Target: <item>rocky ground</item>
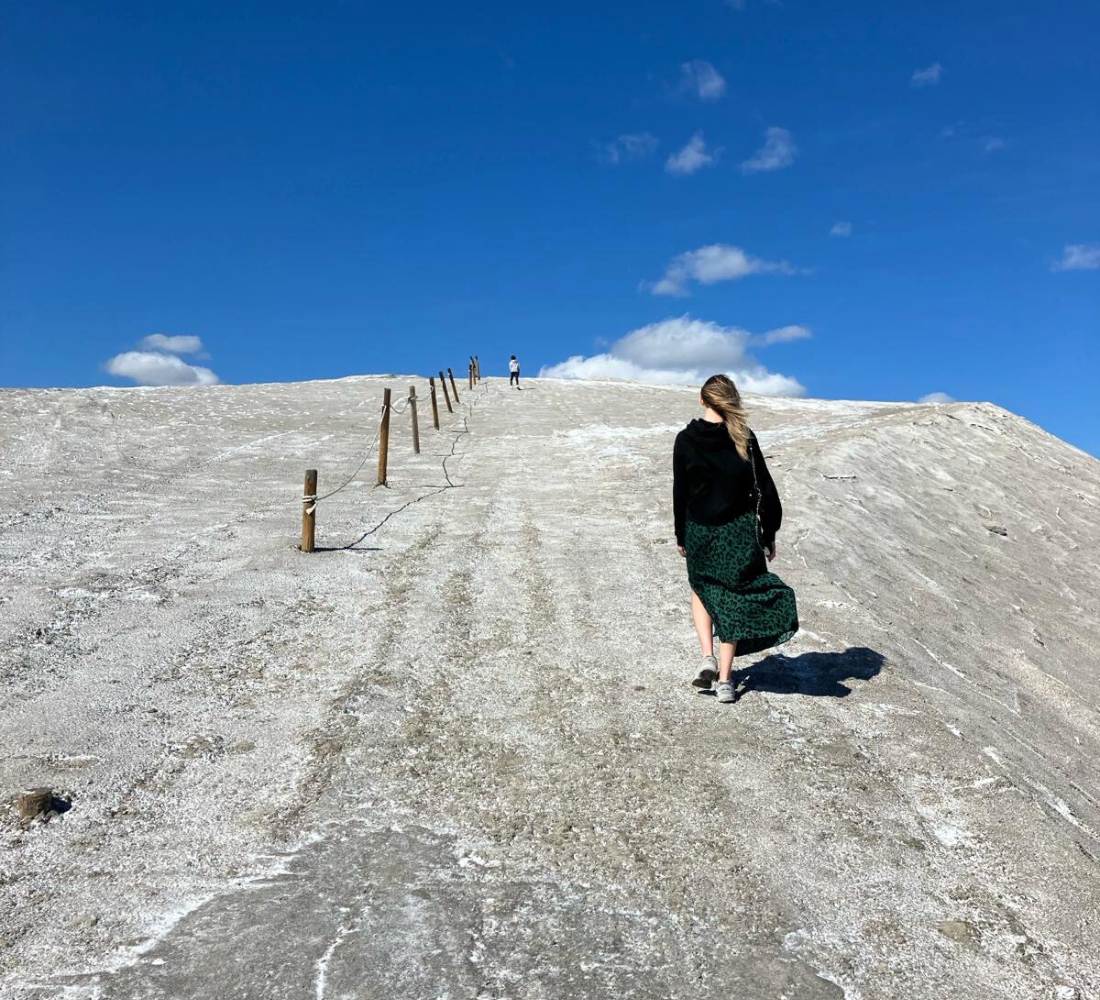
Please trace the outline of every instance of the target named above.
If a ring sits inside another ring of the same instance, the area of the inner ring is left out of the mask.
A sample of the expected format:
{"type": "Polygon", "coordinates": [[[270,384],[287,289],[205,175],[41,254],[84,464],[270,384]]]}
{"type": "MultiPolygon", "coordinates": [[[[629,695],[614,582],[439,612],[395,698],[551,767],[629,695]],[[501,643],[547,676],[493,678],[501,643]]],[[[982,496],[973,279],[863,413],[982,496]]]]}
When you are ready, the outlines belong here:
{"type": "Polygon", "coordinates": [[[319,504],[317,554],[296,552],[303,469],[318,467],[322,493],[354,471],[374,433],[383,384],[402,394],[410,379],[356,378],[330,382],[192,389],[0,391],[0,795],[49,785],[61,814],[22,824],[14,807],[0,818],[0,996],[7,998],[599,998],[1094,998],[1100,995],[1100,463],[993,405],[901,405],[751,398],[751,415],[787,508],[776,569],[797,591],[804,630],[780,652],[742,665],[743,697],[729,708],[687,686],[696,661],[683,565],[671,538],[670,458],[673,433],[697,411],[690,389],[530,380],[520,393],[489,379],[434,431],[421,404],[423,455],[412,456],[406,414],[395,416],[388,488],[375,488],[372,458],[347,490],[319,504]]]}

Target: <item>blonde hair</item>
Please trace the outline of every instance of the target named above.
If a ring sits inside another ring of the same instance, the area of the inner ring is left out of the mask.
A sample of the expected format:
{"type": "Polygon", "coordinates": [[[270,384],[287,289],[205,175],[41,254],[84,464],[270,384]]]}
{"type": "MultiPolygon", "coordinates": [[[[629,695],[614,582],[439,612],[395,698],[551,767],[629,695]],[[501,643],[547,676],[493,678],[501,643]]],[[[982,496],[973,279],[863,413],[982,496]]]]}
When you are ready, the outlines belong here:
{"type": "Polygon", "coordinates": [[[739,392],[731,379],[723,374],[716,374],[707,379],[703,385],[700,393],[703,403],[718,413],[722,418],[738,453],[744,459],[749,459],[749,427],[739,392]]]}

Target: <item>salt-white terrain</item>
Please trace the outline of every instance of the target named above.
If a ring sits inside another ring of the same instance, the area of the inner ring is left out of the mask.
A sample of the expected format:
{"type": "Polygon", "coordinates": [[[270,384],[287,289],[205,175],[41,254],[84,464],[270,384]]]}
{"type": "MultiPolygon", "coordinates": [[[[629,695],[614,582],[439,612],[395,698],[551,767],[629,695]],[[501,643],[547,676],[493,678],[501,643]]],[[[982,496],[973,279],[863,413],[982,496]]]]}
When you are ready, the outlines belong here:
{"type": "Polygon", "coordinates": [[[749,398],[750,412],[787,509],[775,568],[797,591],[803,631],[778,653],[739,663],[745,692],[733,707],[689,687],[696,659],[684,567],[672,540],[670,465],[674,431],[699,411],[691,389],[535,380],[519,392],[488,379],[433,431],[421,397],[422,455],[412,455],[407,413],[394,416],[389,487],[375,487],[372,458],[349,488],[318,505],[318,552],[297,552],[303,470],[318,467],[322,494],[355,470],[374,434],[383,384],[402,396],[410,378],[357,378],[287,385],[0,392],[0,793],[49,785],[67,812],[22,826],[13,808],[0,818],[0,996],[90,998],[771,998],[1083,1000],[1100,996],[1100,462],[991,404],[908,405],[749,398]]]}

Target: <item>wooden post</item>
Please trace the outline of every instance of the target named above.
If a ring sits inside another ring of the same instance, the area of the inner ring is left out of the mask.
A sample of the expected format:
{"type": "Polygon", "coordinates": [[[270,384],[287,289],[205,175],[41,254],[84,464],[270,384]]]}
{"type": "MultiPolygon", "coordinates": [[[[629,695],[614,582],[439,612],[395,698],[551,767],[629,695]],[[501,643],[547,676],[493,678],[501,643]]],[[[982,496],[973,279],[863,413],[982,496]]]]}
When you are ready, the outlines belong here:
{"type": "Polygon", "coordinates": [[[475,381],[480,382],[481,381],[479,356],[474,355],[475,377],[475,381]]]}
{"type": "Polygon", "coordinates": [[[27,824],[38,816],[48,813],[54,805],[55,799],[53,791],[50,787],[35,787],[27,790],[16,797],[16,807],[23,824],[27,824]]]}
{"type": "Polygon", "coordinates": [[[429,377],[430,389],[430,396],[434,428],[438,431],[440,426],[439,421],[439,415],[436,388],[434,377],[429,377]]]}
{"type": "Polygon", "coordinates": [[[409,407],[411,412],[412,422],[412,430],[414,453],[420,454],[420,446],[415,385],[411,385],[409,389],[409,407]]]}
{"type": "Polygon", "coordinates": [[[448,367],[447,371],[450,379],[451,387],[454,397],[455,402],[459,404],[460,400],[452,369],[448,367]]]}
{"type": "Polygon", "coordinates": [[[468,366],[468,387],[471,392],[473,391],[474,381],[474,370],[472,360],[468,366]]]}
{"type": "Polygon", "coordinates": [[[391,406],[391,391],[388,387],[384,391],[383,408],[379,432],[378,453],[378,464],[377,481],[378,485],[386,485],[387,479],[388,444],[391,406]]]}
{"type": "Polygon", "coordinates": [[[449,412],[453,412],[453,409],[448,391],[446,380],[442,371],[440,371],[439,375],[446,405],[449,412]]]}
{"type": "Polygon", "coordinates": [[[315,520],[318,473],[316,469],[308,469],[305,473],[303,493],[302,526],[300,548],[302,552],[309,553],[313,552],[315,547],[315,520]]]}

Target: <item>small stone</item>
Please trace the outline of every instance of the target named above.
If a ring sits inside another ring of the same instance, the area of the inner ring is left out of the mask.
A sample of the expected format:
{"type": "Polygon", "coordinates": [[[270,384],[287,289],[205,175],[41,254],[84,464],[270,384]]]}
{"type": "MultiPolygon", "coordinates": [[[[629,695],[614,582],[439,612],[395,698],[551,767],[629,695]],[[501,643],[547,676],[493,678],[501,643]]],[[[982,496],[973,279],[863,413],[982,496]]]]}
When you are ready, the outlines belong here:
{"type": "Polygon", "coordinates": [[[998,535],[1008,537],[1008,530],[1003,526],[991,524],[986,524],[985,526],[990,532],[998,535]]]}
{"type": "Polygon", "coordinates": [[[977,928],[969,921],[947,920],[939,923],[937,927],[940,933],[951,940],[961,944],[972,945],[977,943],[980,935],[977,928]]]}

